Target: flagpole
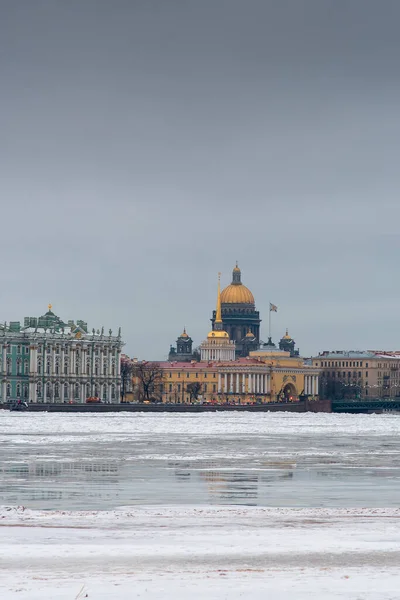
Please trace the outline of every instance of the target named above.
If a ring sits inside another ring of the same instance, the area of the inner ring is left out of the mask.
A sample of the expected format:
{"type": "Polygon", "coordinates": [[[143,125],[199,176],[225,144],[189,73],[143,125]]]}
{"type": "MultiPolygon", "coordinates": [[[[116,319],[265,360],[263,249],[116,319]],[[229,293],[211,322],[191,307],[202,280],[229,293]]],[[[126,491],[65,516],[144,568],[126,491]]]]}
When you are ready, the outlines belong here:
{"type": "Polygon", "coordinates": [[[271,340],[271,303],[269,303],[269,337],[271,340]]]}

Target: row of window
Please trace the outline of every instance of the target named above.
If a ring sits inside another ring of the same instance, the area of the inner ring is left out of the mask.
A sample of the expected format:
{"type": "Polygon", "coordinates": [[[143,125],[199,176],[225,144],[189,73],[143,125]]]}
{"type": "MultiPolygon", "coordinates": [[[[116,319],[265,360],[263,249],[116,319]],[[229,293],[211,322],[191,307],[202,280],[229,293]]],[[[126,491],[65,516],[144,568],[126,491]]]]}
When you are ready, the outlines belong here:
{"type": "MultiPolygon", "coordinates": [[[[64,397],[65,401],[72,396],[76,399],[81,398],[81,387],[78,383],[75,386],[65,383],[63,387],[64,397]]],[[[56,382],[53,387],[51,383],[45,384],[45,396],[49,399],[57,399],[61,398],[61,384],[56,382]]],[[[29,390],[28,385],[22,385],[18,383],[16,387],[16,397],[21,398],[28,399],[29,390]]],[[[108,386],[104,385],[102,391],[100,386],[95,383],[94,390],[94,395],[107,400],[109,392],[108,386]]],[[[43,387],[41,383],[38,383],[36,389],[37,397],[41,399],[43,392],[43,387]]],[[[85,392],[87,397],[92,396],[91,384],[86,384],[85,392]]],[[[115,385],[111,385],[111,399],[115,399],[116,395],[116,389],[115,385]]],[[[9,399],[11,396],[11,384],[7,384],[6,389],[6,394],[9,399]]]]}
{"type": "MultiPolygon", "coordinates": [[[[336,378],[334,377],[341,378],[346,378],[346,372],[340,373],[342,372],[331,371],[333,372],[322,372],[322,377],[324,377],[324,374],[328,379],[329,377],[336,378]]],[[[355,371],[353,373],[349,371],[348,373],[347,371],[347,377],[350,378],[353,374],[353,378],[354,377],[362,378],[362,373],[360,370],[359,372],[355,371]]],[[[366,370],[365,374],[365,378],[368,378],[368,373],[366,370]]]]}
{"type": "MultiPolygon", "coordinates": [[[[29,354],[29,346],[25,346],[17,345],[17,354],[29,354]]],[[[68,346],[63,347],[57,346],[54,349],[56,354],[60,354],[61,351],[68,355],[70,347],[68,346]]],[[[100,348],[95,348],[92,352],[95,356],[99,356],[100,352],[100,348]]],[[[51,354],[53,347],[46,345],[46,353],[51,354]]],[[[39,345],[38,348],[38,352],[40,355],[43,351],[43,347],[39,345]]],[[[9,343],[9,353],[11,353],[12,349],[15,345],[9,343]]],[[[119,352],[113,349],[110,351],[116,356],[119,352]]],[[[79,354],[80,349],[78,347],[75,353],[79,354]]],[[[105,352],[108,352],[108,349],[105,349],[105,352]]]]}
{"type": "MultiPolygon", "coordinates": [[[[321,362],[320,366],[323,367],[342,367],[340,368],[349,367],[363,367],[363,361],[323,361],[325,362],[321,362]]],[[[368,363],[369,362],[365,363],[365,368],[368,368],[368,363]]],[[[315,367],[319,367],[318,363],[316,363],[315,367]]]]}
{"type": "MultiPolygon", "coordinates": [[[[26,360],[22,365],[22,361],[17,361],[16,366],[17,366],[16,375],[29,375],[29,361],[26,360]]],[[[64,362],[63,374],[66,375],[73,372],[70,369],[69,362],[64,362]]],[[[7,369],[7,375],[12,375],[12,366],[11,359],[7,359],[6,365],[7,369]]],[[[60,364],[57,361],[54,367],[54,374],[58,376],[61,372],[60,364]]],[[[37,375],[43,375],[42,363],[39,359],[37,367],[37,375]]],[[[46,374],[50,375],[52,370],[52,364],[47,360],[46,367],[46,374]]],[[[108,365],[104,363],[102,371],[102,376],[107,376],[109,371],[108,365]]],[[[100,368],[98,364],[96,364],[93,370],[93,374],[96,376],[100,376],[100,368]]],[[[112,364],[110,374],[111,376],[115,377],[116,371],[115,364],[112,364]]],[[[79,376],[79,364],[75,364],[75,374],[79,376]]],[[[87,371],[90,372],[90,364],[89,362],[87,371]]]]}
{"type": "MultiPolygon", "coordinates": [[[[176,388],[176,392],[179,393],[181,392],[181,384],[178,383],[176,388]]],[[[208,384],[204,384],[203,389],[204,392],[207,393],[208,384]]],[[[172,392],[173,390],[173,385],[171,382],[169,385],[169,392],[172,392]]],[[[216,384],[212,384],[212,391],[215,392],[216,392],[216,384]]],[[[161,385],[160,387],[161,391],[163,390],[163,386],[161,385]]],[[[185,387],[183,386],[182,386],[183,388],[185,387]]]]}
{"type": "MultiPolygon", "coordinates": [[[[192,375],[193,375],[193,371],[192,373],[188,372],[186,372],[186,378],[189,378],[191,374],[192,375]]],[[[213,373],[211,374],[213,378],[216,378],[217,374],[215,373],[213,373]]],[[[195,374],[196,379],[197,378],[199,378],[199,374],[197,371],[195,374]]],[[[179,371],[176,377],[181,378],[181,374],[179,371]]],[[[208,373],[205,372],[204,375],[205,380],[208,376],[208,373]]],[[[169,376],[171,379],[173,375],[172,372],[169,372],[169,376]]],[[[201,376],[201,373],[200,374],[201,376]]]]}

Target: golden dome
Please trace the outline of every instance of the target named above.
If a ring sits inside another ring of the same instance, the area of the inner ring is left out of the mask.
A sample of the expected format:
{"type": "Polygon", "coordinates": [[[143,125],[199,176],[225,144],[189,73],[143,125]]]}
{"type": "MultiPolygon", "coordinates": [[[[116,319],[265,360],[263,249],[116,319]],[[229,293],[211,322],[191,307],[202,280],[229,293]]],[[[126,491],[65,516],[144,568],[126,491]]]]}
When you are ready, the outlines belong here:
{"type": "Polygon", "coordinates": [[[221,304],[249,304],[254,305],[255,301],[253,295],[249,289],[241,283],[241,271],[237,263],[233,271],[232,283],[223,290],[221,294],[221,304]]]}
{"type": "Polygon", "coordinates": [[[240,283],[241,284],[231,284],[224,289],[221,294],[221,303],[224,304],[228,303],[231,304],[256,304],[252,293],[247,287],[240,283]]]}
{"type": "Polygon", "coordinates": [[[207,339],[213,339],[217,338],[224,339],[229,339],[229,334],[225,331],[218,330],[214,330],[208,333],[207,339]]]}
{"type": "Polygon", "coordinates": [[[283,337],[283,339],[291,340],[292,339],[290,335],[288,333],[288,329],[286,329],[286,333],[283,337]]]}
{"type": "Polygon", "coordinates": [[[252,333],[250,329],[249,330],[246,335],[246,338],[253,338],[255,337],[253,333],[252,333]]]}
{"type": "Polygon", "coordinates": [[[186,334],[186,329],[184,328],[183,332],[180,336],[180,338],[187,338],[189,337],[187,333],[186,334]]]}

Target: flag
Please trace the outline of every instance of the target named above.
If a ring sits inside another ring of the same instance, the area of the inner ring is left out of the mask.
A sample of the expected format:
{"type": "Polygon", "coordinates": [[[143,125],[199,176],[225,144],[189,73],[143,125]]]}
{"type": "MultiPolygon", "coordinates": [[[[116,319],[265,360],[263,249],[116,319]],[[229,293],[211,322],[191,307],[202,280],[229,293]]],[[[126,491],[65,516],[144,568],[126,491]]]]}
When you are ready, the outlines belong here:
{"type": "Polygon", "coordinates": [[[270,312],[277,312],[278,308],[277,306],[271,303],[270,304],[270,312]]]}

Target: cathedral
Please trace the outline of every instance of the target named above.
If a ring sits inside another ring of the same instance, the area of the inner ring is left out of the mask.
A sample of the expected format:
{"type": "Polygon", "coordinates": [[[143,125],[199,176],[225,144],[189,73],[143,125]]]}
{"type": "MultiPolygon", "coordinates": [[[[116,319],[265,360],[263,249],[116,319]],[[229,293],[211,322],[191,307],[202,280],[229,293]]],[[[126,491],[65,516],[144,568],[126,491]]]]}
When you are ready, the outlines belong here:
{"type": "MultiPolygon", "coordinates": [[[[244,357],[249,355],[250,351],[258,349],[260,341],[260,324],[261,322],[259,314],[255,307],[255,301],[252,292],[241,282],[241,271],[237,263],[232,274],[232,282],[221,293],[221,308],[223,329],[228,333],[230,339],[235,343],[236,349],[236,357],[244,357]]],[[[214,311],[211,321],[214,329],[216,317],[216,311],[214,311]]]]}

